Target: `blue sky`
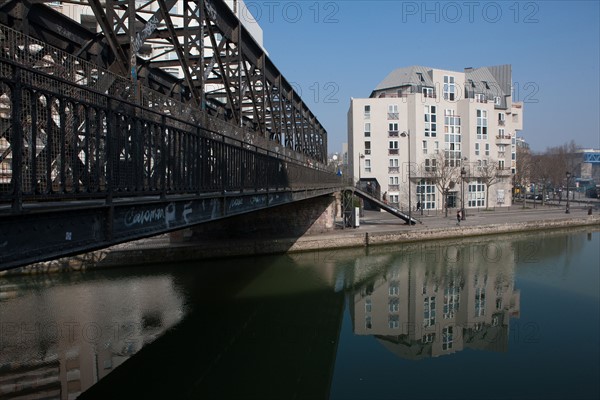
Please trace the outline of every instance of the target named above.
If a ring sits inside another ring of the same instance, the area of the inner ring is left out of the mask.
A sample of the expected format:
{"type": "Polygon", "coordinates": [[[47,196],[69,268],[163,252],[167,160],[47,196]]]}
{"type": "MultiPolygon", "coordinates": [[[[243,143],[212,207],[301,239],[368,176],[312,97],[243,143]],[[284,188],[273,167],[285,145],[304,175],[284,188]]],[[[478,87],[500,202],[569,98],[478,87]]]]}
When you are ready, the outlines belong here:
{"type": "Polygon", "coordinates": [[[326,1],[304,0],[287,1],[269,0],[246,0],[247,7],[255,16],[263,30],[265,47],[272,61],[297,91],[328,132],[329,152],[341,151],[341,144],[347,141],[347,113],[351,97],[359,98],[368,97],[376,85],[395,68],[414,65],[461,71],[466,67],[511,64],[517,101],[525,102],[523,135],[534,151],[542,151],[551,146],[558,146],[573,139],[578,146],[600,148],[600,1],[395,1],[361,0],[326,1]]]}

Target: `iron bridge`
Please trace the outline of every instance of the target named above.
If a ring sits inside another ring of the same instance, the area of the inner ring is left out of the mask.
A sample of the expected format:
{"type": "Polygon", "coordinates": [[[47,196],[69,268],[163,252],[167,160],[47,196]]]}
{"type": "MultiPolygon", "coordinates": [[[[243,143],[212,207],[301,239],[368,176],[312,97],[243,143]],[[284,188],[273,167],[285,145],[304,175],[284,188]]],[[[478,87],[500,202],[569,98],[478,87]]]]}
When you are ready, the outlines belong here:
{"type": "Polygon", "coordinates": [[[338,176],[326,168],[327,133],[228,6],[222,0],[90,1],[42,1],[4,0],[0,2],[0,270],[89,251],[194,225],[203,222],[332,193],[341,186],[338,176]],[[100,31],[71,19],[58,10],[67,3],[85,7],[94,17],[100,31]]]}

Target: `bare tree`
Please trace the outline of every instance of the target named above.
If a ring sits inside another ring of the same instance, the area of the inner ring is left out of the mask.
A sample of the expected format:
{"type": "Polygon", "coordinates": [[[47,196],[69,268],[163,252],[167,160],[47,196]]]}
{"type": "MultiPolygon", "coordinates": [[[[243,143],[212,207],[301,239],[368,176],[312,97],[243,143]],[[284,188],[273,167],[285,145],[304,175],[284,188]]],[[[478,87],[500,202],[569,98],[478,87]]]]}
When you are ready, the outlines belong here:
{"type": "Polygon", "coordinates": [[[517,147],[516,162],[516,172],[514,176],[514,183],[518,188],[520,193],[523,197],[523,208],[527,207],[526,206],[526,192],[525,188],[529,186],[531,171],[531,155],[528,149],[520,147],[517,147]]]}
{"type": "Polygon", "coordinates": [[[499,182],[498,174],[499,170],[499,166],[496,160],[488,159],[484,159],[481,166],[477,165],[477,171],[481,182],[485,184],[485,201],[486,209],[488,209],[489,188],[499,182]]]}
{"type": "Polygon", "coordinates": [[[425,173],[424,175],[434,183],[438,191],[442,194],[444,203],[443,204],[445,211],[445,216],[448,217],[448,201],[447,197],[449,190],[453,188],[460,175],[460,169],[459,165],[450,162],[446,157],[444,151],[441,151],[436,154],[434,158],[430,159],[430,165],[425,165],[425,173]]]}

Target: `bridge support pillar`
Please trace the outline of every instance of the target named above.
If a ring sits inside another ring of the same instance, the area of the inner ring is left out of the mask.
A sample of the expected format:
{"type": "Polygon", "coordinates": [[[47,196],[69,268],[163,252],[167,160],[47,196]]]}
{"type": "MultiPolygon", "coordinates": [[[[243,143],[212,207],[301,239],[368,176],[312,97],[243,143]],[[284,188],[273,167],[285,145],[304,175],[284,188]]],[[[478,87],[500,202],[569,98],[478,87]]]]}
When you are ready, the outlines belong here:
{"type": "Polygon", "coordinates": [[[317,234],[332,231],[335,226],[335,220],[336,206],[335,195],[326,195],[288,204],[230,217],[201,224],[194,227],[171,233],[171,243],[219,240],[255,240],[285,238],[298,238],[306,235],[317,234]]]}

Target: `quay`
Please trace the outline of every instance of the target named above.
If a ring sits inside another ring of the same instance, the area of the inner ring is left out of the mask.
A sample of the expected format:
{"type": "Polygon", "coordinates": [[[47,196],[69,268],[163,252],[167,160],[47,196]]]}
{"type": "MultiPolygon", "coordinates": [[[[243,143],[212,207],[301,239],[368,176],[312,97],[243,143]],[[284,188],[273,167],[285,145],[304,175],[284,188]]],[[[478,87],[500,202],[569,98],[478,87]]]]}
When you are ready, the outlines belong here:
{"type": "Polygon", "coordinates": [[[457,224],[456,209],[450,209],[446,218],[444,211],[421,212],[415,210],[412,215],[422,223],[410,226],[389,213],[365,210],[357,227],[343,227],[338,217],[335,230],[293,238],[256,237],[232,241],[214,240],[203,240],[199,242],[188,242],[173,240],[173,235],[167,234],[113,246],[102,250],[27,266],[4,272],[0,275],[29,274],[76,271],[89,269],[154,264],[158,262],[164,263],[189,262],[212,258],[239,257],[374,246],[387,244],[419,242],[423,241],[547,230],[586,226],[600,227],[600,214],[597,203],[581,203],[572,206],[568,215],[563,207],[553,205],[527,204],[525,208],[519,203],[511,207],[491,209],[467,210],[466,219],[457,224]],[[592,215],[588,213],[592,206],[592,215]]]}

